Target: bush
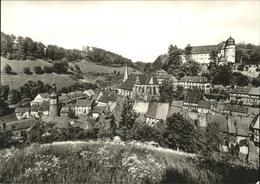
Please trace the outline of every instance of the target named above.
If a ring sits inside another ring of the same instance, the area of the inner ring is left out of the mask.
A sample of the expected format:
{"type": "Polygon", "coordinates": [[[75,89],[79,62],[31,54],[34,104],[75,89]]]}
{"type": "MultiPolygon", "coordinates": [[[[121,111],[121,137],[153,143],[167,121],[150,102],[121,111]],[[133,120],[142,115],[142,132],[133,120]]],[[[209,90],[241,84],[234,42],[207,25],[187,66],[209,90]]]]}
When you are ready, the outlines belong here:
{"type": "Polygon", "coordinates": [[[11,74],[12,70],[11,66],[7,64],[6,65],[4,68],[5,73],[10,74],[11,74]]]}
{"type": "Polygon", "coordinates": [[[31,75],[33,73],[31,72],[29,67],[25,67],[24,69],[24,73],[28,75],[31,75]]]}
{"type": "Polygon", "coordinates": [[[43,73],[47,73],[48,74],[53,72],[53,71],[52,67],[46,66],[44,66],[43,71],[43,73]]]}
{"type": "Polygon", "coordinates": [[[43,74],[44,73],[41,67],[39,66],[35,66],[34,68],[34,72],[37,74],[43,74]]]}

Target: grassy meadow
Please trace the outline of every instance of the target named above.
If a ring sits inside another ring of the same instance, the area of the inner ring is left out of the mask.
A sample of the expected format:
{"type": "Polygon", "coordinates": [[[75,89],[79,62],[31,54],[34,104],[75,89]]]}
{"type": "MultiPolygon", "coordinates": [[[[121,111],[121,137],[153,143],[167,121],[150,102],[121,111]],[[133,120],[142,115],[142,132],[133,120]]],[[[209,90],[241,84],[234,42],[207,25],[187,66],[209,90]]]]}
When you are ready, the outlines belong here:
{"type": "MultiPolygon", "coordinates": [[[[28,80],[36,81],[40,80],[45,83],[52,84],[55,79],[58,88],[69,86],[76,82],[76,81],[71,74],[55,74],[57,73],[45,74],[40,75],[34,73],[34,67],[39,65],[42,69],[45,66],[52,66],[52,64],[46,61],[40,59],[34,60],[8,60],[5,58],[1,57],[1,81],[3,85],[9,85],[13,89],[18,88],[28,80]],[[3,70],[7,63],[9,65],[12,67],[12,71],[18,75],[13,75],[5,74],[3,70]],[[29,67],[33,74],[29,76],[23,73],[24,67],[29,67]]],[[[98,65],[89,61],[83,60],[78,63],[83,74],[84,79],[89,82],[95,83],[98,80],[105,80],[105,76],[96,76],[92,73],[112,73],[115,71],[122,73],[124,72],[124,67],[113,67],[98,65]]],[[[129,67],[129,73],[137,73],[139,72],[129,67]]],[[[73,63],[69,63],[70,66],[73,66],[73,63]]]]}
{"type": "MultiPolygon", "coordinates": [[[[153,147],[142,144],[129,144],[114,142],[92,141],[85,142],[81,141],[58,142],[50,144],[34,144],[25,148],[0,150],[0,183],[57,183],[125,183],[129,184],[146,183],[220,183],[227,182],[231,183],[234,180],[244,182],[238,178],[232,178],[232,172],[227,172],[227,175],[231,178],[230,182],[222,173],[213,171],[203,165],[197,164],[201,161],[195,156],[183,154],[179,154],[171,150],[153,147]]],[[[249,177],[257,172],[247,171],[243,170],[234,173],[241,177],[245,176],[249,177]]],[[[255,182],[255,177],[250,179],[255,182]]],[[[221,170],[227,170],[227,168],[221,168],[221,170]]]]}

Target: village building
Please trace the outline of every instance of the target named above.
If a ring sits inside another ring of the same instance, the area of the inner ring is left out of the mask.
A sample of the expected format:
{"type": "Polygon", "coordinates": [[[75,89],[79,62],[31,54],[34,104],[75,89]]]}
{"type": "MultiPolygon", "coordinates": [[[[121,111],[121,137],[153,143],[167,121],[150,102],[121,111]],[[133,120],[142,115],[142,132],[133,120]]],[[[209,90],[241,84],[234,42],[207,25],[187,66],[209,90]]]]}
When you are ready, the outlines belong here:
{"type": "Polygon", "coordinates": [[[260,145],[259,142],[260,144],[259,140],[260,130],[259,126],[260,122],[260,114],[259,114],[255,116],[251,124],[250,125],[250,129],[252,132],[252,137],[251,135],[252,140],[257,147],[259,148],[260,145]]]}
{"type": "Polygon", "coordinates": [[[40,93],[34,98],[35,99],[31,101],[31,106],[34,105],[39,105],[43,103],[45,101],[49,101],[50,97],[51,96],[47,93],[40,93]]]}
{"type": "Polygon", "coordinates": [[[211,109],[211,103],[207,101],[203,100],[199,100],[198,102],[194,101],[196,102],[184,101],[183,104],[183,109],[190,111],[194,111],[200,113],[209,113],[211,109]]]}
{"type": "Polygon", "coordinates": [[[138,99],[143,100],[147,100],[154,99],[159,97],[159,85],[157,80],[155,76],[154,75],[140,74],[131,74],[131,75],[127,77],[127,78],[123,83],[118,89],[119,93],[119,95],[125,96],[129,96],[129,97],[138,99]]]}
{"type": "Polygon", "coordinates": [[[93,106],[93,102],[94,102],[93,100],[83,99],[79,99],[75,104],[75,115],[78,116],[85,115],[89,115],[91,111],[93,106]]]}
{"type": "Polygon", "coordinates": [[[236,88],[228,90],[228,92],[230,96],[230,101],[234,101],[241,102],[245,105],[256,105],[254,106],[260,105],[260,87],[236,87],[236,88]]]}
{"type": "Polygon", "coordinates": [[[196,87],[200,89],[206,93],[209,93],[211,88],[211,84],[208,81],[206,77],[198,76],[185,76],[181,78],[178,83],[179,86],[183,86],[185,90],[186,89],[192,89],[196,87]]]}
{"type": "Polygon", "coordinates": [[[177,114],[181,114],[183,111],[183,101],[181,101],[173,100],[170,105],[167,116],[168,117],[173,116],[171,115],[175,113],[177,114]]]}
{"type": "Polygon", "coordinates": [[[88,97],[94,96],[95,94],[95,93],[92,89],[88,89],[88,90],[83,91],[83,95],[84,94],[88,95],[88,97]]]}
{"type": "MultiPolygon", "coordinates": [[[[197,46],[191,46],[191,59],[192,59],[201,64],[209,64],[211,61],[211,52],[214,51],[217,53],[218,59],[218,63],[221,64],[231,63],[235,63],[235,54],[236,50],[235,41],[234,39],[230,37],[225,41],[222,42],[217,45],[213,45],[197,46]]],[[[181,57],[184,64],[187,61],[185,51],[182,52],[181,57]]]]}
{"type": "Polygon", "coordinates": [[[169,74],[164,70],[161,70],[157,71],[153,74],[156,78],[158,82],[159,86],[160,85],[165,81],[172,83],[172,85],[176,86],[176,85],[178,81],[173,75],[169,74]]]}
{"type": "Polygon", "coordinates": [[[30,117],[30,109],[26,107],[18,107],[16,108],[15,109],[15,115],[18,120],[23,119],[31,118],[30,117]]]}
{"type": "Polygon", "coordinates": [[[37,120],[36,120],[32,118],[30,119],[24,119],[12,121],[5,123],[4,128],[4,129],[12,131],[14,134],[14,138],[16,139],[20,139],[21,135],[22,137],[23,132],[26,132],[28,128],[29,128],[35,124],[36,122],[37,124],[37,120]]]}
{"type": "Polygon", "coordinates": [[[168,111],[170,106],[169,103],[168,103],[150,102],[148,108],[147,113],[145,115],[146,120],[145,120],[148,125],[154,127],[163,125],[164,121],[167,119],[168,111]]]}
{"type": "Polygon", "coordinates": [[[223,110],[224,113],[227,114],[237,116],[247,116],[248,114],[248,107],[242,105],[234,104],[225,104],[223,110]]]}

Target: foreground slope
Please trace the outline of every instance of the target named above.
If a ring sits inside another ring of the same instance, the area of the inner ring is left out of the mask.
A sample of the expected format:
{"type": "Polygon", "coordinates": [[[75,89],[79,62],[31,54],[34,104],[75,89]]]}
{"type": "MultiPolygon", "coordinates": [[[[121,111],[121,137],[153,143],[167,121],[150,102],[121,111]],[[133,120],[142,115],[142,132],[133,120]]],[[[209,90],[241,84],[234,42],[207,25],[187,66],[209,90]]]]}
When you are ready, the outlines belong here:
{"type": "Polygon", "coordinates": [[[149,146],[139,143],[128,144],[115,142],[92,141],[86,142],[78,141],[76,142],[58,142],[50,144],[37,145],[37,144],[21,149],[9,149],[0,151],[0,183],[125,183],[129,184],[134,183],[203,183],[244,182],[255,182],[257,179],[257,170],[238,169],[223,167],[218,169],[212,170],[211,166],[203,165],[196,156],[176,152],[166,149],[149,146]]]}

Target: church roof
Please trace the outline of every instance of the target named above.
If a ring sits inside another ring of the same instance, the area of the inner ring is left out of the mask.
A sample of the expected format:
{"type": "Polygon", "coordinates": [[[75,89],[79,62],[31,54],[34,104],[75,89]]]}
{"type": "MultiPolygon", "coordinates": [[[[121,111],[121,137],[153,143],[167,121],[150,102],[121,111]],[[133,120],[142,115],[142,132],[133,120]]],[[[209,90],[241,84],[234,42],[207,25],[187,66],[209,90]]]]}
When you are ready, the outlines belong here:
{"type": "Polygon", "coordinates": [[[126,81],[122,84],[120,88],[122,89],[131,90],[132,90],[135,84],[144,85],[149,85],[149,83],[153,77],[153,84],[157,85],[158,83],[157,79],[154,75],[140,74],[131,74],[126,81]]]}

